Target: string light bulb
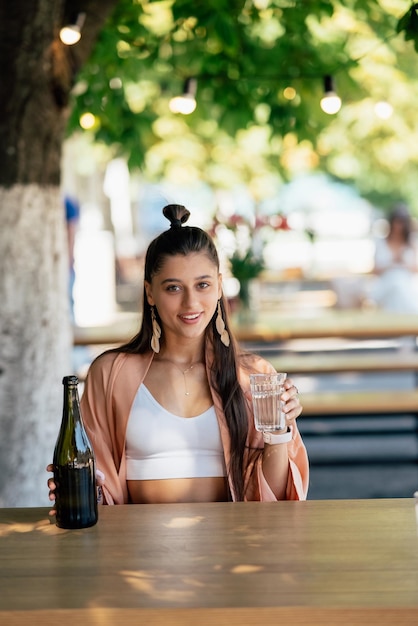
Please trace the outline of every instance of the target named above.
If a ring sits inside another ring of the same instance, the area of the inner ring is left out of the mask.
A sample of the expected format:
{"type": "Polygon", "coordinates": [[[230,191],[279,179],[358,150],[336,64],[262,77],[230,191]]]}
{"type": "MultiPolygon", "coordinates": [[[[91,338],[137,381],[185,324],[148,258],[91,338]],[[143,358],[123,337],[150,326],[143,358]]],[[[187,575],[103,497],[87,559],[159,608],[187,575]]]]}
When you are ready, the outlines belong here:
{"type": "Polygon", "coordinates": [[[81,38],[81,30],[84,24],[86,15],[85,13],[79,13],[74,23],[66,24],[60,31],[60,38],[63,43],[68,46],[73,45],[79,42],[81,38]]]}
{"type": "Polygon", "coordinates": [[[331,76],[328,75],[324,77],[324,95],[320,102],[321,109],[326,113],[331,115],[336,113],[340,110],[341,106],[341,100],[334,89],[333,80],[331,76]]]}
{"type": "Polygon", "coordinates": [[[393,108],[391,104],[385,101],[380,101],[375,104],[374,109],[375,113],[377,117],[383,120],[387,120],[392,116],[393,112],[393,108]]]}
{"type": "Polygon", "coordinates": [[[182,95],[173,97],[169,103],[169,107],[171,112],[186,115],[193,113],[196,108],[197,103],[196,102],[197,80],[194,78],[188,78],[185,82],[182,95]]]}

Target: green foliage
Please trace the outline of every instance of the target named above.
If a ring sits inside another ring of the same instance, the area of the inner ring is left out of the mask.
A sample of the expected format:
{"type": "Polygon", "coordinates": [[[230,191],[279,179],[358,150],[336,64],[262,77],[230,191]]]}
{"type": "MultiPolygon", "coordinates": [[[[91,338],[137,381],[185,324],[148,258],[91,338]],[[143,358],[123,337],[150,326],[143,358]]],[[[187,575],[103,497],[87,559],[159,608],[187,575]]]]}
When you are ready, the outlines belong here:
{"type": "Polygon", "coordinates": [[[263,259],[255,255],[251,249],[250,249],[244,254],[238,251],[233,254],[230,258],[230,267],[232,275],[241,282],[244,282],[252,279],[258,277],[261,272],[265,269],[265,265],[263,259]]]}
{"type": "Polygon", "coordinates": [[[414,43],[414,48],[418,53],[418,3],[413,3],[409,10],[402,16],[398,23],[397,32],[404,32],[405,41],[412,40],[414,43]]]}
{"type": "MultiPolygon", "coordinates": [[[[209,0],[199,3],[188,0],[119,0],[115,11],[102,32],[91,59],[81,71],[74,92],[72,113],[67,132],[80,131],[79,120],[83,112],[93,113],[97,121],[90,133],[128,158],[131,168],[146,168],[146,154],[159,149],[159,175],[169,166],[173,148],[164,153],[164,146],[188,139],[199,142],[206,154],[206,162],[200,164],[203,178],[210,182],[211,172],[228,165],[220,159],[219,145],[224,145],[226,135],[233,141],[257,127],[266,127],[270,144],[263,148],[262,163],[243,155],[238,175],[248,184],[259,174],[256,164],[277,173],[284,180],[307,167],[325,170],[338,177],[355,183],[366,197],[396,195],[418,158],[411,146],[405,154],[405,165],[401,175],[401,157],[396,167],[383,154],[392,155],[390,146],[403,131],[408,139],[416,130],[412,113],[407,109],[409,99],[398,98],[392,87],[396,79],[410,94],[410,102],[416,101],[418,74],[417,64],[399,34],[418,47],[416,3],[401,17],[405,2],[382,3],[375,0],[272,0],[262,3],[240,0],[209,0]],[[189,77],[197,77],[197,111],[181,120],[169,111],[169,99],[182,91],[184,80],[189,77]],[[335,117],[325,115],[318,106],[323,90],[323,77],[328,74],[334,78],[345,108],[335,117]],[[364,127],[372,102],[385,98],[392,102],[398,120],[384,129],[370,118],[368,129],[364,127]],[[297,149],[303,145],[309,166],[301,160],[297,149]],[[296,92],[293,100],[283,95],[289,86],[296,92]],[[180,124],[184,135],[177,135],[180,124]],[[290,145],[297,156],[291,156],[290,145]]],[[[418,191],[410,182],[408,194],[418,198],[418,191]]]]}

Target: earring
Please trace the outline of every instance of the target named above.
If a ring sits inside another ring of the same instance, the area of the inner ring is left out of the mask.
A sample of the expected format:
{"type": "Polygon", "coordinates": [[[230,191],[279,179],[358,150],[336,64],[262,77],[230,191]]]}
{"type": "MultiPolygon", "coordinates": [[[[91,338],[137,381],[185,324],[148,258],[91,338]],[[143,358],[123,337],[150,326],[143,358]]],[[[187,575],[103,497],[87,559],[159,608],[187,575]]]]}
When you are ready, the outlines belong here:
{"type": "Polygon", "coordinates": [[[161,328],[156,318],[155,313],[154,306],[151,306],[151,312],[152,330],[153,332],[151,340],[151,348],[155,353],[159,353],[160,349],[160,344],[159,340],[161,336],[161,328]]]}
{"type": "Polygon", "coordinates": [[[222,343],[228,348],[230,344],[230,339],[228,331],[226,330],[224,321],[222,317],[222,313],[220,304],[220,300],[218,300],[217,314],[216,323],[216,329],[220,337],[222,343]]]}

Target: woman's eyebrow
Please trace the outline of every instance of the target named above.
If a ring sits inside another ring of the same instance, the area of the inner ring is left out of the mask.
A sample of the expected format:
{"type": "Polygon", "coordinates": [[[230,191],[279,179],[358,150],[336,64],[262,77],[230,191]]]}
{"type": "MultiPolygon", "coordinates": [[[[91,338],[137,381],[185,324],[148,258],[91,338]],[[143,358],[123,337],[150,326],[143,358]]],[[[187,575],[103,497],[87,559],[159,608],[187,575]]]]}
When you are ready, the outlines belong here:
{"type": "MultiPolygon", "coordinates": [[[[171,282],[182,282],[182,279],[173,277],[174,278],[167,278],[162,281],[161,284],[163,284],[171,282]]],[[[208,274],[206,275],[204,275],[196,277],[192,280],[198,281],[199,280],[209,279],[214,277],[213,276],[208,274]]]]}

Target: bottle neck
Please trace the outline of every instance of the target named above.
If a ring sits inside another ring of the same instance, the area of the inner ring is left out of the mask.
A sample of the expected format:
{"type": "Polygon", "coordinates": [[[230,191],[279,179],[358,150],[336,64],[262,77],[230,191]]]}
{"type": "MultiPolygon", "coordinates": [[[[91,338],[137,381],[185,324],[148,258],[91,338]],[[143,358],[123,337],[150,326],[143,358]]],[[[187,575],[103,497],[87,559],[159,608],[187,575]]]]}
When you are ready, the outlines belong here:
{"type": "Polygon", "coordinates": [[[75,424],[81,421],[81,417],[80,413],[78,391],[77,386],[76,385],[64,385],[64,387],[63,415],[66,419],[68,423],[75,424]]]}

